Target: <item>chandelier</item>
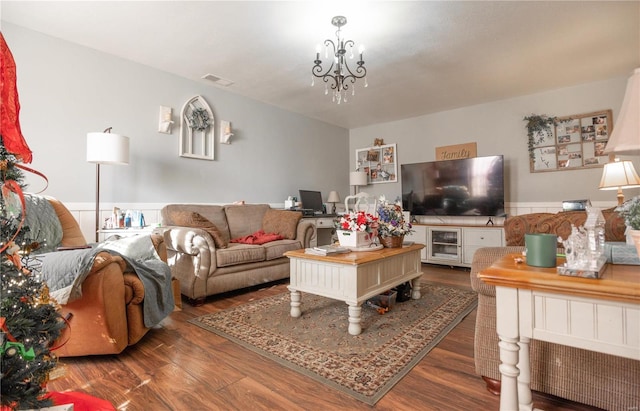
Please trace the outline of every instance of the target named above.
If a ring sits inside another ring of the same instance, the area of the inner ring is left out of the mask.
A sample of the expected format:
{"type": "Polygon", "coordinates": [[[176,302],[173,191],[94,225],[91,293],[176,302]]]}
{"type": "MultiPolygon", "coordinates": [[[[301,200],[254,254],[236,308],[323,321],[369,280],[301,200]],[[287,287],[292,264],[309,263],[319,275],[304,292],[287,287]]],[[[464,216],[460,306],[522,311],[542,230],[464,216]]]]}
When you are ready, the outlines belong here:
{"type": "Polygon", "coordinates": [[[332,88],[333,102],[340,104],[342,101],[347,102],[347,93],[351,88],[351,96],[355,95],[355,86],[356,80],[364,78],[364,87],[368,87],[366,76],[367,71],[365,67],[362,55],[364,50],[362,45],[359,49],[359,59],[356,63],[357,67],[349,67],[348,60],[354,58],[353,50],[355,43],[351,40],[344,40],[341,36],[341,27],[347,24],[347,18],[343,16],[336,16],[331,19],[331,24],[337,27],[336,36],[336,42],[330,39],[324,40],[325,52],[325,59],[329,58],[329,54],[330,48],[332,54],[331,63],[328,68],[324,69],[320,59],[321,45],[316,46],[316,57],[312,71],[312,81],[311,86],[314,86],[316,77],[322,79],[325,83],[325,95],[329,95],[329,88],[332,88]],[[347,59],[347,51],[350,53],[347,59]]]}

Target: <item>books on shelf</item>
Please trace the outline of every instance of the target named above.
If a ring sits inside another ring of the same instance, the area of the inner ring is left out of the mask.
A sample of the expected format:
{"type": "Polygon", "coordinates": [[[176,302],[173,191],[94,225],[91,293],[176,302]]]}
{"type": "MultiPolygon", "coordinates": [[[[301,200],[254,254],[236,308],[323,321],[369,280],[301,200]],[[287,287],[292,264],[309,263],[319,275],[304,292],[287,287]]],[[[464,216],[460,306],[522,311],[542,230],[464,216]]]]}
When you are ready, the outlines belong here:
{"type": "Polygon", "coordinates": [[[349,248],[345,247],[335,244],[328,245],[318,246],[314,247],[305,249],[305,253],[310,254],[319,255],[323,256],[335,254],[347,253],[351,251],[349,248]]]}

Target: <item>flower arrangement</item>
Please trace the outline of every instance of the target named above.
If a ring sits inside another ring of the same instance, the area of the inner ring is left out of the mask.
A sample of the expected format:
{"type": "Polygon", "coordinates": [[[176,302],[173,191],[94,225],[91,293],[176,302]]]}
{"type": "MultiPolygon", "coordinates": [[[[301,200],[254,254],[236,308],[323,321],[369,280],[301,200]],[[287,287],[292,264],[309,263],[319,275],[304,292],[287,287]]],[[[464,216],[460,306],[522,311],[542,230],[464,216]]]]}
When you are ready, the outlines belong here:
{"type": "Polygon", "coordinates": [[[615,211],[624,219],[626,226],[630,229],[636,230],[640,230],[640,196],[636,196],[631,199],[625,202],[621,205],[615,208],[615,211]]]}
{"type": "Polygon", "coordinates": [[[350,231],[359,232],[357,231],[364,232],[373,233],[375,237],[375,232],[378,226],[378,218],[369,213],[362,211],[345,213],[337,222],[336,228],[340,230],[350,231]]]}
{"type": "Polygon", "coordinates": [[[394,203],[388,202],[384,196],[381,196],[377,207],[378,219],[378,235],[382,237],[400,237],[413,232],[411,223],[404,220],[404,216],[402,212],[402,206],[399,199],[394,203]]]}

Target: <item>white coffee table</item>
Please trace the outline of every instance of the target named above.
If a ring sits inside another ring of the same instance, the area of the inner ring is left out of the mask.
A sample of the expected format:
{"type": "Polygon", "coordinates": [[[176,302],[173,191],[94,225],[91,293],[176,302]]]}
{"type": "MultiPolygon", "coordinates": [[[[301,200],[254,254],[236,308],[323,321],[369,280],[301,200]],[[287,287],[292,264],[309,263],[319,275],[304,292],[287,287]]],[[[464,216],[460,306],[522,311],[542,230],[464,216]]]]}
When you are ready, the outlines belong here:
{"type": "Polygon", "coordinates": [[[352,335],[361,334],[361,305],[368,299],[407,281],[413,281],[412,299],[420,299],[419,277],[422,276],[420,250],[425,246],[420,243],[400,248],[384,248],[378,251],[356,252],[326,256],[319,256],[305,253],[304,249],[284,253],[290,260],[290,271],[291,317],[300,317],[302,312],[301,291],[346,302],[348,306],[349,320],[348,332],[352,335]]]}

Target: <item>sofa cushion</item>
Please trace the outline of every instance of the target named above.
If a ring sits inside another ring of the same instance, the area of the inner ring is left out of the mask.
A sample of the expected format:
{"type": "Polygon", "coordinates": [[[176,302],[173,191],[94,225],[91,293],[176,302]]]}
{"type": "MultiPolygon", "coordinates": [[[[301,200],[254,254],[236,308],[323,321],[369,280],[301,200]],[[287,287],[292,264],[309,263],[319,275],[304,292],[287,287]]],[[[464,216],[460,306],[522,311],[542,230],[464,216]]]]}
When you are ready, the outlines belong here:
{"type": "MultiPolygon", "coordinates": [[[[588,214],[584,211],[568,211],[556,213],[534,213],[511,217],[505,220],[504,225],[506,241],[506,246],[524,246],[524,235],[528,233],[545,233],[559,235],[562,239],[566,239],[571,233],[572,225],[579,227],[584,225],[588,214]]],[[[619,216],[614,210],[615,208],[601,210],[605,221],[605,241],[625,241],[625,228],[624,219],[619,216]]]]}
{"type": "Polygon", "coordinates": [[[609,241],[613,242],[618,241],[626,241],[626,236],[625,232],[627,228],[624,221],[624,218],[619,215],[615,210],[616,206],[608,209],[602,210],[603,216],[605,220],[605,241],[609,241]]]}
{"type": "Polygon", "coordinates": [[[265,212],[262,223],[262,227],[265,232],[281,234],[284,238],[292,240],[296,238],[298,224],[303,215],[299,212],[293,211],[269,209],[265,212]]]}
{"type": "Polygon", "coordinates": [[[247,263],[264,261],[266,257],[266,249],[260,245],[250,245],[246,244],[230,243],[228,247],[224,249],[220,249],[216,250],[216,259],[218,267],[223,267],[247,263]]]}
{"type": "Polygon", "coordinates": [[[225,248],[228,243],[218,228],[210,221],[197,212],[194,212],[186,210],[175,210],[171,212],[172,223],[175,225],[194,228],[199,228],[210,234],[217,248],[225,248]]]}
{"type": "Polygon", "coordinates": [[[568,211],[566,212],[562,212],[546,217],[539,219],[536,225],[536,233],[554,234],[560,237],[564,240],[571,234],[572,226],[578,227],[583,226],[586,220],[587,213],[583,211],[568,211]]]}
{"type": "Polygon", "coordinates": [[[212,237],[217,248],[223,248],[227,247],[228,243],[218,228],[210,221],[197,212],[193,212],[192,215],[193,227],[201,228],[209,233],[212,237]]]}
{"type": "Polygon", "coordinates": [[[284,240],[275,241],[264,244],[263,247],[265,248],[266,256],[266,261],[277,259],[283,257],[283,254],[288,251],[291,251],[303,248],[301,242],[297,240],[282,239],[284,240]]]}
{"type": "Polygon", "coordinates": [[[555,215],[551,213],[531,213],[507,218],[504,223],[505,236],[506,246],[524,246],[524,236],[528,233],[537,233],[536,226],[539,219],[555,215]]]}
{"type": "Polygon", "coordinates": [[[266,211],[270,208],[268,204],[246,204],[244,205],[230,205],[224,206],[224,210],[228,224],[230,236],[230,238],[238,238],[247,236],[256,232],[261,229],[264,215],[266,211]]]}
{"type": "Polygon", "coordinates": [[[220,232],[224,241],[228,243],[231,238],[229,231],[229,227],[223,206],[211,205],[183,204],[168,204],[161,211],[162,223],[166,226],[177,225],[174,220],[175,213],[182,212],[196,212],[214,224],[220,232]]]}
{"type": "Polygon", "coordinates": [[[63,235],[59,246],[68,247],[77,247],[86,245],[87,243],[79,226],[77,221],[68,209],[58,200],[52,197],[46,197],[50,204],[51,204],[57,215],[62,228],[63,235]]]}

